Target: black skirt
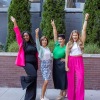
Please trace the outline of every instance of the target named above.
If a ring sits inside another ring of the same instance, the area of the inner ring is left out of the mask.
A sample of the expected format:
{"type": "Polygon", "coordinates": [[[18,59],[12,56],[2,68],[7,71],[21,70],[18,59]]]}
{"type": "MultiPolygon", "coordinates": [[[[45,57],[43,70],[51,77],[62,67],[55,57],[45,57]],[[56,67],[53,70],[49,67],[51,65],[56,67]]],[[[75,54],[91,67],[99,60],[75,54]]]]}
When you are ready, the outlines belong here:
{"type": "Polygon", "coordinates": [[[54,87],[55,89],[59,89],[63,90],[67,89],[67,75],[65,69],[65,62],[60,61],[60,59],[54,59],[53,62],[53,77],[54,87]]]}

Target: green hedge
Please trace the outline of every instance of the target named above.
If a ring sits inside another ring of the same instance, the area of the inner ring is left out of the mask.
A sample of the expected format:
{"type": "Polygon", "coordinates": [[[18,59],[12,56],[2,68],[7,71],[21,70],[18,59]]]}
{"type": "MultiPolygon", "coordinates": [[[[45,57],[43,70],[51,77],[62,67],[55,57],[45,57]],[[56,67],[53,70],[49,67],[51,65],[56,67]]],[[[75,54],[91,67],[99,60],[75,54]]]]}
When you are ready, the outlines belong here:
{"type": "Polygon", "coordinates": [[[3,52],[4,50],[4,46],[0,41],[0,52],[3,52]]]}
{"type": "Polygon", "coordinates": [[[31,18],[30,13],[30,5],[29,0],[12,0],[10,6],[8,10],[8,33],[6,46],[6,50],[7,52],[8,48],[13,41],[15,41],[15,34],[13,30],[13,24],[10,19],[10,16],[14,16],[16,19],[19,27],[21,31],[21,32],[26,30],[30,32],[31,31],[31,27],[30,18],[31,18]]]}
{"type": "Polygon", "coordinates": [[[18,46],[17,42],[15,40],[13,43],[12,42],[8,48],[8,52],[18,52],[19,47],[18,46]]]}
{"type": "Polygon", "coordinates": [[[52,52],[54,48],[54,40],[50,40],[48,46],[51,51],[52,52]]]}
{"type": "Polygon", "coordinates": [[[91,14],[90,15],[88,23],[87,32],[87,41],[85,42],[90,43],[97,43],[100,47],[100,0],[86,0],[84,12],[84,14],[87,13],[91,14]]]}
{"type": "Polygon", "coordinates": [[[86,44],[84,49],[84,53],[89,54],[100,54],[100,48],[97,44],[93,44],[89,43],[90,44],[86,44]]]}
{"type": "Polygon", "coordinates": [[[65,14],[64,10],[65,4],[65,0],[45,0],[43,7],[42,19],[41,23],[41,27],[43,35],[47,36],[49,40],[50,39],[53,39],[53,35],[52,31],[53,33],[51,23],[51,19],[54,19],[55,21],[55,25],[56,23],[58,33],[65,33],[65,22],[64,24],[65,14]]]}

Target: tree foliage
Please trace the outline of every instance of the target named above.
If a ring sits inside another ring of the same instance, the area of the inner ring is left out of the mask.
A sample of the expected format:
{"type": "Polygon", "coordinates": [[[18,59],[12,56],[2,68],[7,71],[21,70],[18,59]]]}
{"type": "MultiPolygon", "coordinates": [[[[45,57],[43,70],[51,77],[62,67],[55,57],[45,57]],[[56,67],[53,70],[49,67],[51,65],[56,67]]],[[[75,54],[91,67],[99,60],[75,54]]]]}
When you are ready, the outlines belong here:
{"type": "Polygon", "coordinates": [[[29,0],[12,0],[9,7],[8,12],[8,33],[6,46],[6,50],[7,52],[8,48],[13,41],[15,41],[15,34],[13,30],[13,24],[10,19],[11,16],[14,16],[16,19],[19,27],[21,31],[21,32],[26,30],[30,32],[31,31],[31,27],[30,18],[31,17],[30,14],[30,5],[29,0]]]}
{"type": "Polygon", "coordinates": [[[86,0],[85,6],[84,13],[89,13],[90,15],[88,23],[87,32],[87,43],[97,43],[100,47],[100,0],[86,0]]]}
{"type": "Polygon", "coordinates": [[[44,4],[43,5],[43,11],[42,16],[41,27],[43,35],[47,36],[50,40],[51,39],[53,38],[52,29],[51,23],[51,19],[54,19],[57,29],[58,33],[63,34],[61,33],[65,33],[65,22],[64,24],[65,20],[65,14],[64,10],[65,4],[65,0],[45,0],[44,4]]]}

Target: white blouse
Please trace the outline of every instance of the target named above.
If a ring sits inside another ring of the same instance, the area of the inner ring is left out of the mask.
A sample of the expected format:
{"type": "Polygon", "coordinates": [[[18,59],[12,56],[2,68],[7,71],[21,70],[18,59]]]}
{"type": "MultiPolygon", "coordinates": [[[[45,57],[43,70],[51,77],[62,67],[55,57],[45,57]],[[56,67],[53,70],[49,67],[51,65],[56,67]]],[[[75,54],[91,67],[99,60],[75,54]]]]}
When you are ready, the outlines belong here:
{"type": "Polygon", "coordinates": [[[41,59],[43,60],[47,60],[51,59],[51,53],[49,49],[50,48],[43,48],[44,54],[43,58],[41,59]]]}
{"type": "Polygon", "coordinates": [[[71,47],[70,55],[73,56],[77,55],[81,55],[82,53],[81,49],[77,43],[78,42],[74,42],[72,49],[71,47]]]}

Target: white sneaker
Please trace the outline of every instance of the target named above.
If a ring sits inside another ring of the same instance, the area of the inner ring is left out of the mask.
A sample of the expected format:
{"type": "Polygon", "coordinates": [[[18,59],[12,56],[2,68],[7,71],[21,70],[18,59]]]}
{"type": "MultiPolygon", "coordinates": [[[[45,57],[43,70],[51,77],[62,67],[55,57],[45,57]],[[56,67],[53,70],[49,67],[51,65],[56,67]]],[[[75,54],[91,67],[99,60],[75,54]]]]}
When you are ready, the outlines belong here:
{"type": "Polygon", "coordinates": [[[48,98],[44,96],[44,100],[50,100],[48,98]]]}
{"type": "Polygon", "coordinates": [[[40,100],[46,100],[44,98],[40,98],[40,100]]]}

